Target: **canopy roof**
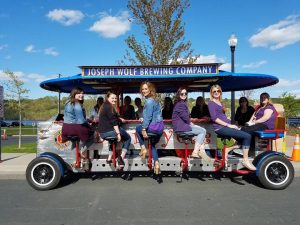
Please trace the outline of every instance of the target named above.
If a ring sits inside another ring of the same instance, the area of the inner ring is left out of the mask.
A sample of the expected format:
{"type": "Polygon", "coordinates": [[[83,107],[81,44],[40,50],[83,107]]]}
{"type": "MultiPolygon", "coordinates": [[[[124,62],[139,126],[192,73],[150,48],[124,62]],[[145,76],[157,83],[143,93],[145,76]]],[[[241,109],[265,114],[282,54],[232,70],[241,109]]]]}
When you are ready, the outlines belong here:
{"type": "Polygon", "coordinates": [[[197,92],[209,92],[211,85],[216,84],[220,85],[223,91],[237,91],[261,88],[275,84],[279,81],[277,77],[271,75],[246,73],[234,73],[223,71],[216,69],[216,73],[196,74],[189,74],[145,75],[116,75],[86,76],[83,69],[82,73],[74,76],[63,77],[44,81],[39,85],[44,89],[52,91],[69,93],[74,87],[81,87],[86,94],[101,94],[105,93],[109,90],[113,90],[125,93],[138,93],[140,85],[143,81],[149,81],[155,84],[158,93],[165,93],[176,92],[179,87],[184,86],[190,91],[197,92]]]}

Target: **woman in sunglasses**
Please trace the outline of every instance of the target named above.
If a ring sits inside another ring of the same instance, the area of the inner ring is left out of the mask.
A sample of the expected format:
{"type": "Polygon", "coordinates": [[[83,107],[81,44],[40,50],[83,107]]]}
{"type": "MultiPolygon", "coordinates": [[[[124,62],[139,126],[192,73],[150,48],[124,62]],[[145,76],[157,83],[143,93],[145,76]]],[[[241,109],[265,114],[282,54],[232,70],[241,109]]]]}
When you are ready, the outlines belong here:
{"type": "MultiPolygon", "coordinates": [[[[210,101],[208,102],[208,106],[211,117],[213,124],[214,129],[217,134],[222,136],[231,137],[238,141],[241,145],[243,152],[243,159],[242,164],[250,170],[256,170],[255,166],[250,162],[248,156],[251,140],[251,135],[243,131],[241,131],[239,127],[231,123],[231,121],[226,117],[225,113],[224,106],[221,101],[222,101],[222,88],[218,85],[213,85],[210,90],[210,101]]],[[[239,147],[238,145],[225,149],[225,159],[227,162],[228,152],[239,147]]]]}
{"type": "Polygon", "coordinates": [[[190,120],[190,114],[187,103],[187,90],[184,88],[179,88],[176,94],[175,99],[175,106],[173,110],[172,118],[172,122],[173,130],[176,133],[188,133],[197,135],[196,139],[194,149],[192,153],[192,157],[199,158],[201,157],[204,161],[214,161],[206,154],[205,150],[204,143],[206,133],[205,129],[199,126],[193,124],[190,120]]]}
{"type": "Polygon", "coordinates": [[[237,125],[240,126],[244,126],[246,122],[248,122],[253,114],[255,110],[254,109],[252,106],[249,106],[249,103],[247,98],[245,97],[241,97],[239,100],[239,106],[236,111],[235,116],[235,120],[237,125]]]}

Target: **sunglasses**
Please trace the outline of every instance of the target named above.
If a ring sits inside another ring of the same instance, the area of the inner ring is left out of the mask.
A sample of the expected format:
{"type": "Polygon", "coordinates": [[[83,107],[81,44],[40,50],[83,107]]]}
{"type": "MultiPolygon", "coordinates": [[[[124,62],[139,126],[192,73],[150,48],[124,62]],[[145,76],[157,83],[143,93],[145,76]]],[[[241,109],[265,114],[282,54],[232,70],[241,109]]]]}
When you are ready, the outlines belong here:
{"type": "Polygon", "coordinates": [[[212,93],[221,93],[221,91],[219,90],[216,90],[212,91],[212,93]]]}
{"type": "Polygon", "coordinates": [[[187,96],[189,94],[186,92],[182,93],[180,93],[180,96],[187,96]]]}

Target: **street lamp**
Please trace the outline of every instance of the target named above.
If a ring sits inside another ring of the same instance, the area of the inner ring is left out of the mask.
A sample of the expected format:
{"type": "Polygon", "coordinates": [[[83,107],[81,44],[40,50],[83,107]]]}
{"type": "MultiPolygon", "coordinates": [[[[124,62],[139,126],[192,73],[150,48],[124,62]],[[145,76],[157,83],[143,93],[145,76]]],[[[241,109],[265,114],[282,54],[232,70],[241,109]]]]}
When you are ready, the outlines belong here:
{"type": "MultiPolygon", "coordinates": [[[[234,67],[234,56],[235,48],[237,44],[238,40],[235,35],[236,34],[232,34],[228,40],[228,43],[230,47],[231,51],[231,72],[233,73],[235,72],[234,67]]],[[[235,92],[233,91],[231,91],[231,122],[234,123],[235,111],[235,92]]]]}
{"type": "MultiPolygon", "coordinates": [[[[59,90],[58,97],[58,114],[62,113],[61,112],[61,93],[59,90]]],[[[61,74],[58,75],[60,79],[61,75],[61,74]]]]}

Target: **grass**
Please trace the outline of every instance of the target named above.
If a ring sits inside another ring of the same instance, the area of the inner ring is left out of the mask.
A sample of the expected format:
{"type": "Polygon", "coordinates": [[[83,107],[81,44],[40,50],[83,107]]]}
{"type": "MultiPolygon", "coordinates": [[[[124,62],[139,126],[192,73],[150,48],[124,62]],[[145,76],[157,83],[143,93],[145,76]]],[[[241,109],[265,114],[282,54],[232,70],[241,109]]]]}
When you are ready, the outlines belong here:
{"type": "Polygon", "coordinates": [[[15,144],[6,146],[2,146],[1,148],[1,152],[4,153],[36,153],[37,149],[37,143],[24,143],[26,144],[22,144],[20,149],[18,148],[18,144],[15,144]]]}
{"type": "MultiPolygon", "coordinates": [[[[19,127],[1,127],[1,131],[2,135],[5,129],[7,136],[16,135],[20,134],[19,133],[19,127]]],[[[27,126],[23,126],[21,129],[22,135],[36,135],[37,133],[37,128],[35,127],[27,126]]]]}

